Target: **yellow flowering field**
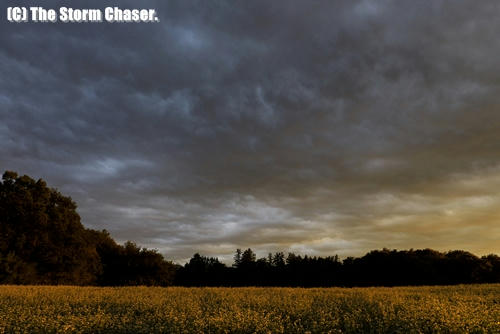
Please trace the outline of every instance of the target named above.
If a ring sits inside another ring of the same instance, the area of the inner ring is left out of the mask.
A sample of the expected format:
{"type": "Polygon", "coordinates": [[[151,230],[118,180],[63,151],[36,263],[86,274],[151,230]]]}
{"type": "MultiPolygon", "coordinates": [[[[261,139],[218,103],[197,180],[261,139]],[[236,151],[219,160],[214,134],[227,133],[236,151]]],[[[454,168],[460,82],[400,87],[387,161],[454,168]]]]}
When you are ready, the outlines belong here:
{"type": "Polygon", "coordinates": [[[500,284],[485,285],[469,285],[438,287],[356,288],[184,288],[130,287],[110,288],[55,286],[0,286],[0,333],[240,333],[500,333],[500,284]]]}

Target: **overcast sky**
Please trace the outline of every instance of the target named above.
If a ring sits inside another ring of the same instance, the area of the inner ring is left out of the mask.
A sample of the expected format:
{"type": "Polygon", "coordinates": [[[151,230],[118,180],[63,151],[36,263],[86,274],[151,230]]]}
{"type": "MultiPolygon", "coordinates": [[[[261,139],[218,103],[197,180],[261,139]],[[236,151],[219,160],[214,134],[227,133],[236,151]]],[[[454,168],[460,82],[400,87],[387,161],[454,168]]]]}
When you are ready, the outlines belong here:
{"type": "Polygon", "coordinates": [[[235,249],[251,247],[260,256],[276,251],[315,255],[357,256],[375,248],[431,248],[442,251],[462,249],[481,255],[500,252],[500,3],[493,1],[217,1],[7,1],[3,1],[0,34],[0,168],[43,179],[76,202],[85,227],[108,230],[119,243],[131,240],[145,247],[158,249],[166,258],[182,263],[197,252],[230,262],[235,249]],[[154,8],[158,11],[159,23],[8,23],[5,8],[14,5],[103,9],[107,6],[154,8]]]}

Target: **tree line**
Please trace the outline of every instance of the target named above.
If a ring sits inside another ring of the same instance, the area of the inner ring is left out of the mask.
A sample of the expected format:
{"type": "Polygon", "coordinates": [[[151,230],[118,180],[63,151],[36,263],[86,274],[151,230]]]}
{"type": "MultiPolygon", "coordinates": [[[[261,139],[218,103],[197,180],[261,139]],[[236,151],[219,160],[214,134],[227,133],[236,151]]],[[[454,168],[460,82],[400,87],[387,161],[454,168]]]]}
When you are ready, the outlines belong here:
{"type": "Polygon", "coordinates": [[[326,287],[337,286],[344,287],[367,286],[443,285],[500,282],[500,257],[494,254],[478,257],[468,252],[460,250],[441,252],[430,249],[416,250],[374,250],[361,257],[349,257],[341,261],[338,256],[319,257],[315,256],[303,256],[290,253],[286,256],[283,252],[268,255],[268,257],[256,259],[255,254],[250,248],[244,251],[236,250],[233,265],[229,267],[214,258],[195,254],[188,263],[178,269],[175,279],[175,285],[194,286],[276,286],[299,287],[326,287]]]}
{"type": "Polygon", "coordinates": [[[296,287],[431,285],[443,284],[488,283],[500,282],[500,257],[494,254],[480,257],[465,251],[439,252],[431,249],[398,251],[385,249],[372,251],[359,258],[350,257],[341,261],[338,256],[319,257],[278,252],[259,259],[251,249],[236,250],[233,263],[230,267],[215,258],[203,256],[197,253],[183,266],[168,261],[157,251],[139,247],[130,241],[122,245],[116,243],[106,231],[97,231],[83,227],[76,211],[76,203],[69,197],[64,196],[41,180],[36,181],[28,176],[19,176],[14,172],[6,171],[0,183],[0,284],[51,284],[117,286],[129,285],[188,286],[287,286],[296,287]]]}

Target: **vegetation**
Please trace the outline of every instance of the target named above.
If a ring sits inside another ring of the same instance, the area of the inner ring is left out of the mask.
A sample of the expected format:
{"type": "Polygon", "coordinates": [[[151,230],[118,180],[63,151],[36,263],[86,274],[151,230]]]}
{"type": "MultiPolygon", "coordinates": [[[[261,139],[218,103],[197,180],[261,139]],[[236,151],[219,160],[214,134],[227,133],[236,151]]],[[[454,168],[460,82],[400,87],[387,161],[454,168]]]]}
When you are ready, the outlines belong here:
{"type": "Polygon", "coordinates": [[[329,257],[318,257],[302,256],[290,253],[286,256],[281,252],[271,254],[266,258],[257,259],[250,248],[244,251],[237,250],[233,267],[227,267],[216,259],[195,254],[185,266],[177,269],[175,285],[192,286],[286,286],[290,287],[373,286],[441,285],[481,283],[500,283],[500,257],[492,254],[480,258],[466,251],[452,251],[444,253],[429,249],[400,251],[384,249],[372,251],[359,258],[348,258],[341,262],[337,256],[329,257]]]}
{"type": "Polygon", "coordinates": [[[85,285],[171,285],[175,270],[174,265],[164,260],[162,255],[153,250],[141,249],[130,241],[122,246],[117,244],[106,231],[97,231],[84,228],[76,211],[76,205],[71,198],[61,195],[57,190],[49,188],[43,180],[36,181],[25,175],[20,177],[16,173],[6,171],[0,183],[0,284],[62,284],[85,285]]]}
{"type": "Polygon", "coordinates": [[[468,252],[462,251],[438,252],[430,249],[401,251],[384,249],[370,252],[361,258],[350,258],[340,261],[338,256],[314,257],[277,252],[259,260],[250,248],[236,251],[233,265],[228,267],[217,259],[196,254],[182,267],[165,260],[158,252],[139,247],[130,241],[121,246],[115,242],[106,231],[98,231],[87,229],[82,225],[74,203],[70,197],[65,197],[56,190],[48,187],[43,180],[36,181],[27,176],[19,176],[13,172],[5,172],[0,187],[0,284],[48,284],[118,286],[132,285],[227,286],[277,286],[300,287],[436,285],[484,283],[500,283],[500,257],[492,254],[480,258],[468,252]]]}
{"type": "Polygon", "coordinates": [[[0,286],[0,333],[32,332],[125,333],[500,333],[500,305],[498,301],[500,285],[491,285],[480,285],[409,288],[324,288],[312,289],[290,288],[188,288],[128,287],[122,288],[14,286],[0,286]]]}

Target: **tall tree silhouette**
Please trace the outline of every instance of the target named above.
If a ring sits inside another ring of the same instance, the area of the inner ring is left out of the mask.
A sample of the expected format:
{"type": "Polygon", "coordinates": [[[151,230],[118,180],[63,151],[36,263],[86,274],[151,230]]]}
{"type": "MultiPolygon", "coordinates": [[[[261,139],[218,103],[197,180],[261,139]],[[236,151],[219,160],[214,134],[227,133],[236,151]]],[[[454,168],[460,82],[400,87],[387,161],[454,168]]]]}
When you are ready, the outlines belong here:
{"type": "Polygon", "coordinates": [[[19,177],[16,173],[7,171],[3,175],[0,192],[0,281],[15,283],[72,284],[90,284],[95,281],[102,269],[97,252],[94,246],[80,221],[80,217],[76,212],[76,205],[71,198],[61,195],[57,190],[48,188],[43,180],[36,181],[27,176],[19,177]]]}
{"type": "Polygon", "coordinates": [[[234,258],[234,260],[233,267],[239,267],[241,263],[242,253],[241,249],[238,248],[235,253],[234,258]]]}
{"type": "Polygon", "coordinates": [[[256,254],[249,248],[242,253],[240,267],[248,267],[253,265],[254,263],[255,265],[256,258],[256,254]]]}
{"type": "Polygon", "coordinates": [[[64,196],[54,189],[48,187],[42,179],[36,181],[27,176],[19,176],[14,172],[7,171],[3,175],[0,185],[0,283],[27,284],[126,285],[167,285],[172,283],[176,268],[173,264],[164,260],[162,255],[152,250],[142,249],[130,242],[121,247],[105,231],[96,231],[84,228],[76,211],[76,203],[69,197],[64,196]]]}

